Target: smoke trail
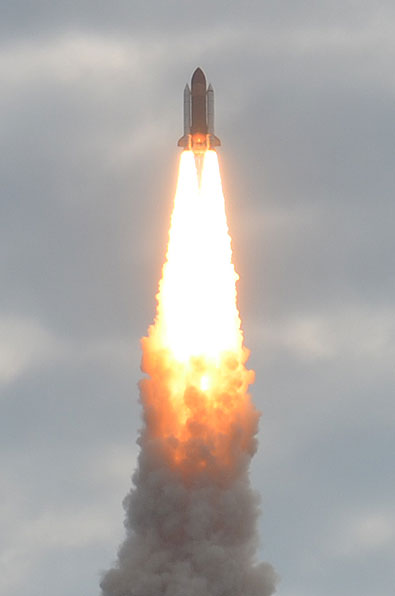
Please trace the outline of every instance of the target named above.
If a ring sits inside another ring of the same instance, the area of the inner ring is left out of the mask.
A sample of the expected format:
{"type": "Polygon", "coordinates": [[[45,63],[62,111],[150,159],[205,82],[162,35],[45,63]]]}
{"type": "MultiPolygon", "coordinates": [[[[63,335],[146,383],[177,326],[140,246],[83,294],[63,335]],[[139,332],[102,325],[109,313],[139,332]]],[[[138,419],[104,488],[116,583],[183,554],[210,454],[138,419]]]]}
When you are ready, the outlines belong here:
{"type": "Polygon", "coordinates": [[[269,564],[255,562],[257,542],[256,522],[259,511],[258,497],[251,488],[248,473],[249,463],[256,449],[256,435],[259,416],[250,399],[247,386],[253,382],[253,372],[244,367],[249,353],[243,346],[235,292],[236,275],[231,260],[231,252],[216,154],[211,152],[206,153],[200,189],[197,184],[192,152],[184,152],[182,156],[167,257],[158,295],[157,319],[142,342],[143,352],[142,369],[148,376],[139,383],[144,423],[139,439],[140,451],[137,469],[133,477],[133,488],[125,500],[127,537],[119,550],[116,566],[105,574],[101,582],[102,596],[270,596],[275,590],[276,573],[269,564]]]}

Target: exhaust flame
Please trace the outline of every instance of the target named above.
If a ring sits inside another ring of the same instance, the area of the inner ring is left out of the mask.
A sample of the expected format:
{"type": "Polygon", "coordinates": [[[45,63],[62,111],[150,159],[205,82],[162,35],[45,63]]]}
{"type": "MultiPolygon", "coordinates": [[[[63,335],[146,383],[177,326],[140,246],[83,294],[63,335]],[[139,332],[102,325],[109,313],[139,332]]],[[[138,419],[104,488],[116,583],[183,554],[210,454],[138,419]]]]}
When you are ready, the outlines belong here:
{"type": "Polygon", "coordinates": [[[159,342],[171,351],[176,360],[186,362],[193,356],[204,356],[218,360],[224,351],[240,352],[242,340],[239,317],[236,305],[236,290],[235,283],[238,278],[231,261],[231,247],[226,220],[217,155],[215,151],[205,152],[200,186],[198,183],[193,151],[184,151],[181,157],[179,177],[172,218],[167,256],[158,296],[158,313],[156,323],[159,342]]]}
{"type": "Polygon", "coordinates": [[[256,435],[259,415],[251,402],[247,387],[253,382],[254,373],[244,366],[249,352],[244,346],[236,300],[236,283],[238,276],[234,268],[216,151],[205,151],[200,180],[193,151],[183,151],[181,158],[166,261],[159,287],[156,319],[143,343],[142,369],[148,376],[140,382],[140,389],[145,423],[139,441],[141,447],[138,466],[133,478],[135,487],[125,501],[127,537],[119,551],[117,565],[105,574],[101,584],[102,596],[270,596],[275,590],[276,573],[267,563],[256,564],[254,558],[257,543],[256,522],[259,511],[257,497],[250,487],[248,476],[249,462],[256,449],[256,435]]]}

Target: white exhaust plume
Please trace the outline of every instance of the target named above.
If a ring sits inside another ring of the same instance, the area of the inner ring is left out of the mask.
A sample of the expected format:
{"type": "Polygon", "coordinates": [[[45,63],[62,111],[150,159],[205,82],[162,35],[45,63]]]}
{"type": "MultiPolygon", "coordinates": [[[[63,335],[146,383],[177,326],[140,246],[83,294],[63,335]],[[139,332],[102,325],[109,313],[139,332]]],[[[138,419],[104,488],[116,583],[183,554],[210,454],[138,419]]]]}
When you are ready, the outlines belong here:
{"type": "Polygon", "coordinates": [[[120,548],[115,566],[104,575],[101,584],[102,596],[269,596],[275,592],[276,574],[269,564],[256,562],[255,556],[258,545],[256,523],[259,512],[259,498],[250,485],[248,473],[250,461],[256,449],[256,436],[259,416],[248,395],[248,387],[253,381],[254,373],[245,367],[249,351],[244,348],[236,302],[236,282],[238,277],[234,269],[216,152],[206,151],[199,185],[192,150],[182,153],[167,256],[159,288],[156,320],[143,342],[142,370],[149,375],[139,384],[145,422],[139,438],[140,451],[137,469],[133,478],[134,487],[125,500],[127,537],[120,548]]]}

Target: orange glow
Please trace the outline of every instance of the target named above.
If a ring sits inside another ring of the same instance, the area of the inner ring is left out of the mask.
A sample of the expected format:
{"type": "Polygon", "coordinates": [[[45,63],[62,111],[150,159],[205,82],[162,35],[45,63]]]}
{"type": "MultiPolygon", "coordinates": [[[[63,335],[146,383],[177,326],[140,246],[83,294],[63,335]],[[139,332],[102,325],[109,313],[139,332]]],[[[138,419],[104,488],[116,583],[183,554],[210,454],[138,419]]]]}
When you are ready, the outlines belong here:
{"type": "Polygon", "coordinates": [[[141,383],[147,423],[147,433],[152,437],[166,439],[169,458],[182,469],[185,476],[212,469],[225,471],[235,466],[240,453],[253,453],[258,415],[250,400],[247,387],[253,380],[254,373],[244,367],[249,353],[244,347],[237,304],[236,288],[237,274],[232,263],[231,241],[228,230],[217,155],[215,151],[208,150],[204,154],[201,178],[197,174],[194,152],[185,150],[181,155],[178,181],[171,223],[167,253],[157,296],[157,315],[147,337],[143,339],[143,355],[142,368],[150,376],[141,383]]]}

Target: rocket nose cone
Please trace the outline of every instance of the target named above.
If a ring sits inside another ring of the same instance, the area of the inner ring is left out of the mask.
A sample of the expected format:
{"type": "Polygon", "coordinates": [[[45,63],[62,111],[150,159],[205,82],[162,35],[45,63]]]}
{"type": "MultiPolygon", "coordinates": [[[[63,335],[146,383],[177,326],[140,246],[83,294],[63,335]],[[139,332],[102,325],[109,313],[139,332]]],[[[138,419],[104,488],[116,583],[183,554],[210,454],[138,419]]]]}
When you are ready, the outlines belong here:
{"type": "Polygon", "coordinates": [[[191,82],[192,85],[197,84],[204,84],[206,87],[206,79],[204,74],[201,68],[199,67],[194,71],[191,82]]]}

